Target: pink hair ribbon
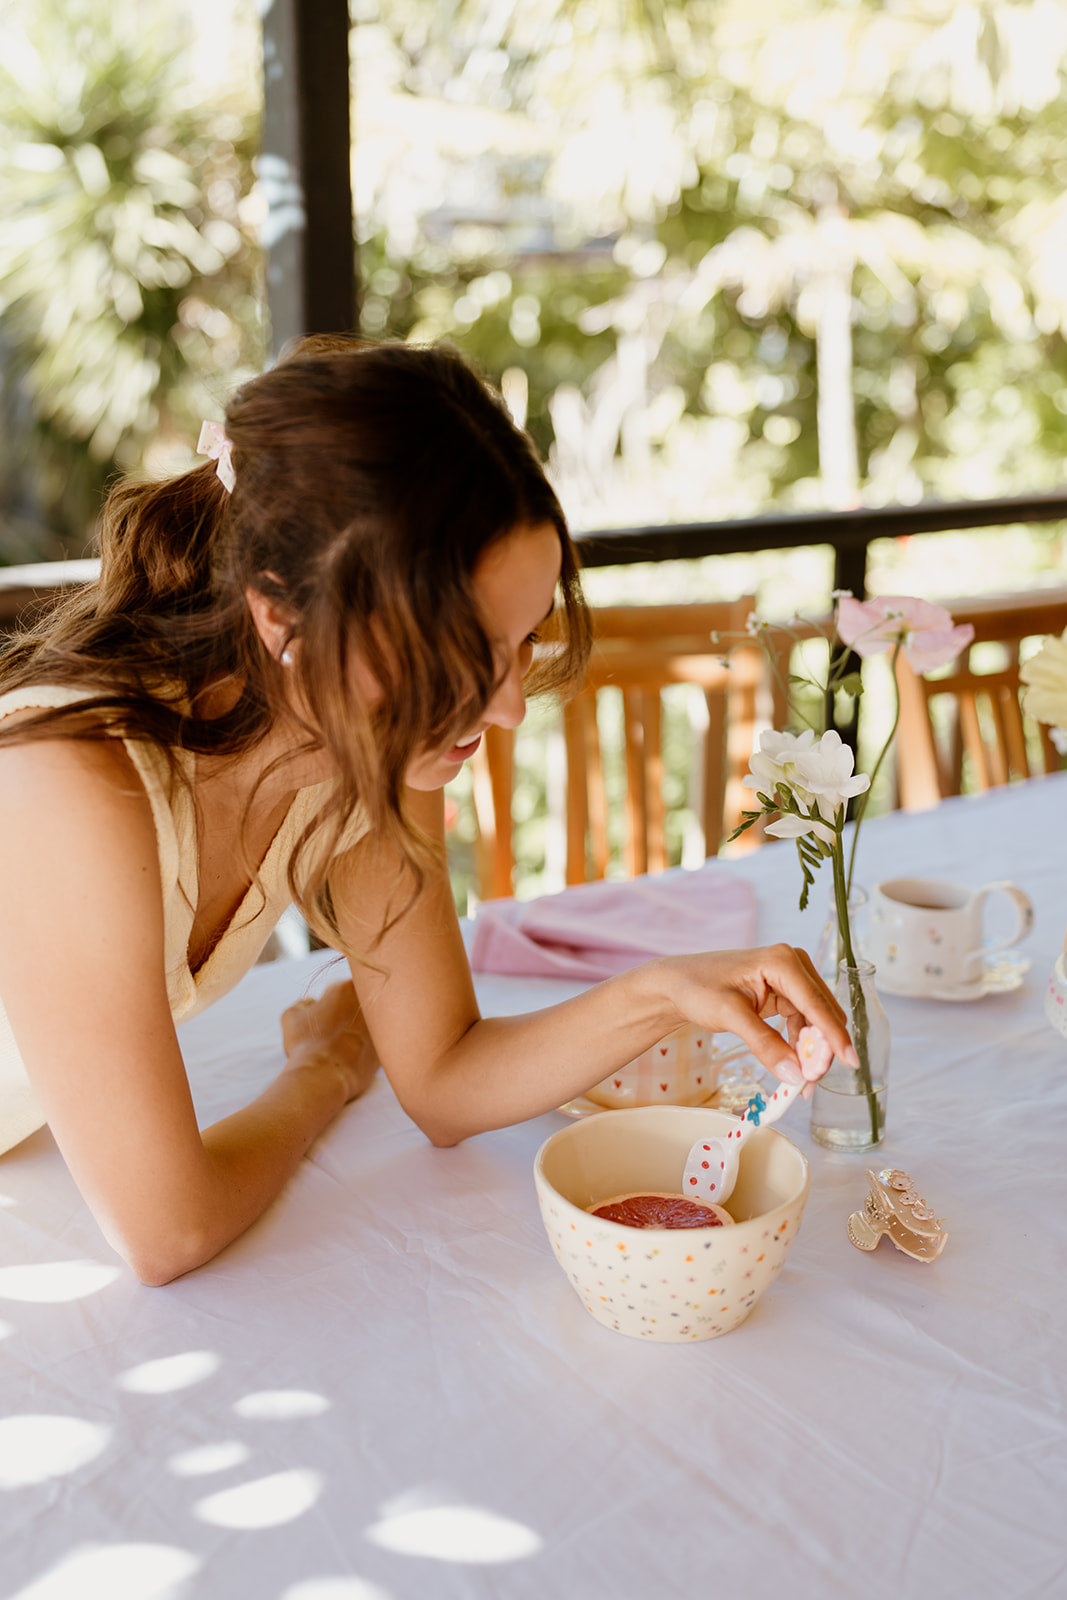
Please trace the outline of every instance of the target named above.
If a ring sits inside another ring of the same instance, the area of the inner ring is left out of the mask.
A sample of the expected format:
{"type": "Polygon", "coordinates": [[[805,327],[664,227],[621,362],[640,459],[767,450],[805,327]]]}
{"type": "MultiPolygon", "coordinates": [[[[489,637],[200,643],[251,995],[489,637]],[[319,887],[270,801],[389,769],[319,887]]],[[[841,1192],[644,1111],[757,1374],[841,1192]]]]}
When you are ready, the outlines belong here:
{"type": "Polygon", "coordinates": [[[218,477],[228,492],[232,493],[236,480],[232,457],[233,443],[228,439],[222,426],[217,422],[204,421],[200,433],[195,453],[215,460],[217,464],[216,471],[218,477]]]}

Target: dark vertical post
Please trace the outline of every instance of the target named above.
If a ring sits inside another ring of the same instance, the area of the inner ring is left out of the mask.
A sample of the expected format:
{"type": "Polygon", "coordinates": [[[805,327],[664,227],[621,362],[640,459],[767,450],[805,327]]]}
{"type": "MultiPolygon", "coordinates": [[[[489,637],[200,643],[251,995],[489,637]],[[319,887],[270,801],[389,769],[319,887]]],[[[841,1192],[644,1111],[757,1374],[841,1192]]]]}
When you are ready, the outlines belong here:
{"type": "MultiPolygon", "coordinates": [[[[859,600],[866,599],[866,577],[867,543],[852,545],[834,544],[834,590],[848,590],[859,600]]],[[[837,722],[832,696],[827,706],[827,727],[836,727],[843,741],[856,751],[859,731],[860,700],[850,701],[850,711],[846,720],[837,722]]],[[[847,671],[859,671],[861,664],[860,657],[853,652],[848,652],[846,666],[847,671]]]]}
{"type": "Polygon", "coordinates": [[[349,0],[268,0],[263,15],[264,122],[258,175],[269,207],[262,237],[267,256],[267,296],[271,322],[271,345],[275,355],[288,340],[303,333],[349,331],[357,325],[356,261],[350,168],[349,0]]]}

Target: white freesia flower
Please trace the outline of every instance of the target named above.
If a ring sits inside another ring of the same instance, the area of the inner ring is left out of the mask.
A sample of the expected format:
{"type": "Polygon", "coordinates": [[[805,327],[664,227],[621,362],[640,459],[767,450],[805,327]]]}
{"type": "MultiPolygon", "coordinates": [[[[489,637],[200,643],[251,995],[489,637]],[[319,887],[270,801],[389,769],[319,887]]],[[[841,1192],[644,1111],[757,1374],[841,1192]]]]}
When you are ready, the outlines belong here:
{"type": "Polygon", "coordinates": [[[850,799],[868,789],[871,781],[865,773],[854,774],[854,753],[835,730],[827,730],[815,748],[798,753],[795,760],[796,771],[803,787],[813,796],[822,817],[832,823],[838,811],[850,799]]]}
{"type": "Polygon", "coordinates": [[[813,834],[828,846],[833,846],[836,836],[834,830],[823,822],[814,817],[807,818],[787,813],[765,828],[766,834],[778,838],[798,838],[806,835],[813,834]]]}
{"type": "Polygon", "coordinates": [[[810,749],[814,743],[815,735],[813,729],[807,729],[799,735],[773,730],[764,730],[760,735],[760,754],[780,764],[794,761],[797,755],[810,749]]]}
{"type": "MultiPolygon", "coordinates": [[[[760,749],[750,757],[750,773],[742,780],[744,787],[772,794],[777,783],[785,783],[798,794],[796,761],[800,755],[811,750],[816,735],[809,728],[799,735],[766,730],[760,734],[760,749]]],[[[810,802],[812,797],[800,794],[810,802]]]]}

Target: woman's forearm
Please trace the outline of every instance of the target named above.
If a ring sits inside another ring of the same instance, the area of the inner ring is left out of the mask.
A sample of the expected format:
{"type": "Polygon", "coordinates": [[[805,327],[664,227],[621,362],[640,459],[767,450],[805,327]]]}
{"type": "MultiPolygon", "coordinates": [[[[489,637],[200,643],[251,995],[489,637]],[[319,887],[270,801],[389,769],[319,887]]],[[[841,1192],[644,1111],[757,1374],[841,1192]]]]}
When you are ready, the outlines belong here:
{"type": "Polygon", "coordinates": [[[452,1145],[470,1134],[534,1117],[582,1093],[688,1020],[712,1032],[729,1032],[743,1039],[767,1068],[785,1081],[802,1082],[801,1069],[790,1043],[762,1019],[773,1015],[785,1020],[790,1039],[806,1021],[818,1025],[839,1055],[850,1056],[851,1047],[840,1008],[818,978],[805,953],[780,945],[758,950],[720,952],[650,961],[551,1008],[524,1016],[478,1020],[433,1061],[389,1071],[392,1083],[406,1110],[435,1144],[452,1145]]]}
{"type": "Polygon", "coordinates": [[[519,1016],[486,1018],[475,1022],[453,1048],[414,1078],[393,1083],[405,1110],[435,1144],[452,1145],[475,1133],[520,1122],[550,1110],[579,1094],[679,1025],[683,1020],[658,989],[650,967],[642,967],[599,984],[580,995],[543,1010],[519,1016]]]}
{"type": "Polygon", "coordinates": [[[316,1138],[340,1112],[349,1097],[341,1071],[319,1061],[295,1059],[253,1102],[204,1130],[203,1145],[208,1167],[179,1200],[175,1196],[166,1222],[149,1214],[104,1227],[114,1245],[145,1284],[162,1285],[209,1261],[257,1220],[277,1197],[316,1138]]]}

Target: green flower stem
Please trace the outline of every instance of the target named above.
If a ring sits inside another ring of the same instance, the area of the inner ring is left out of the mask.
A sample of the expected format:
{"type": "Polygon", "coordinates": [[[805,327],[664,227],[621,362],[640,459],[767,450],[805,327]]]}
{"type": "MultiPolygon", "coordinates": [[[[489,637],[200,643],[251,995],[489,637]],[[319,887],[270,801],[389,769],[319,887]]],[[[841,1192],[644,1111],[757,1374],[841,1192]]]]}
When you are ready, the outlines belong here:
{"type": "MultiPolygon", "coordinates": [[[[788,679],[783,677],[773,653],[766,648],[765,655],[771,674],[781,690],[787,706],[790,718],[796,722],[801,722],[815,733],[822,730],[796,703],[793,687],[788,679]]],[[[806,680],[807,685],[818,692],[823,693],[822,686],[814,679],[809,676],[806,680]]]]}
{"type": "Polygon", "coordinates": [[[832,854],[833,882],[840,940],[848,972],[850,1005],[854,1021],[853,1042],[859,1061],[858,1074],[861,1090],[867,1098],[873,1144],[877,1145],[879,1136],[877,1103],[871,1075],[868,1042],[868,1020],[865,997],[853,947],[848,910],[848,891],[844,861],[842,833],[845,807],[841,807],[835,829],[837,835],[832,854]]]}
{"type": "Polygon", "coordinates": [[[846,899],[851,893],[860,826],[882,765],[895,737],[900,717],[900,697],[896,674],[896,666],[903,642],[901,636],[895,643],[890,663],[890,675],[895,697],[894,714],[889,732],[871,772],[869,787],[856,803],[853,831],[846,880],[846,899]]]}

